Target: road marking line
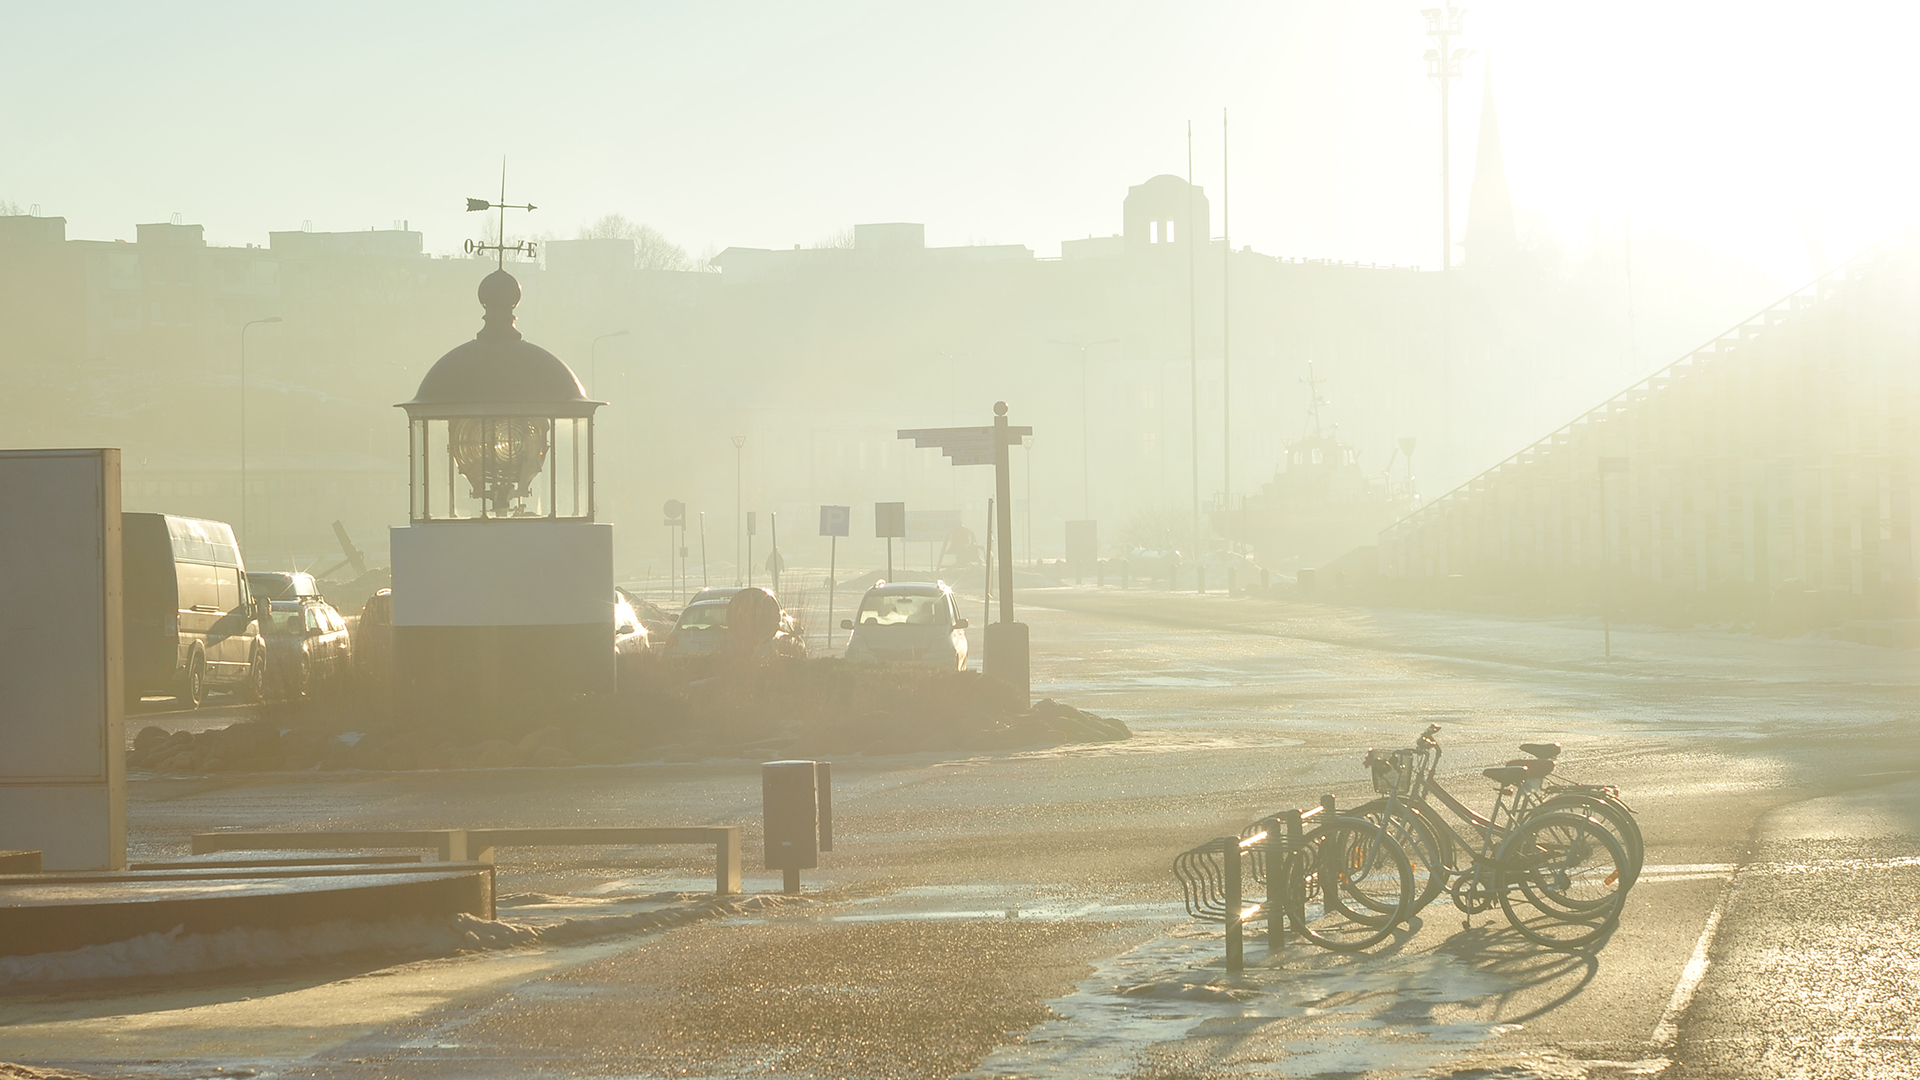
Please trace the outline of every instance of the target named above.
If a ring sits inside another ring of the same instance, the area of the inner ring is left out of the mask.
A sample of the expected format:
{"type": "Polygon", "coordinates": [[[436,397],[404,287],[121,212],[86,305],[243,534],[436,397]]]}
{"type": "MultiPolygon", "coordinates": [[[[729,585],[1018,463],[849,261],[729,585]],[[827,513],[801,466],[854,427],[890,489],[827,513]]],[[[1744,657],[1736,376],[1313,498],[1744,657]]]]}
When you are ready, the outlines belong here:
{"type": "Polygon", "coordinates": [[[1677,1040],[1677,1024],[1689,1006],[1710,965],[1709,954],[1734,883],[1734,878],[1729,876],[1709,914],[1692,954],[1677,983],[1672,996],[1650,1039],[1650,1049],[1670,1050],[1677,1040]]]}

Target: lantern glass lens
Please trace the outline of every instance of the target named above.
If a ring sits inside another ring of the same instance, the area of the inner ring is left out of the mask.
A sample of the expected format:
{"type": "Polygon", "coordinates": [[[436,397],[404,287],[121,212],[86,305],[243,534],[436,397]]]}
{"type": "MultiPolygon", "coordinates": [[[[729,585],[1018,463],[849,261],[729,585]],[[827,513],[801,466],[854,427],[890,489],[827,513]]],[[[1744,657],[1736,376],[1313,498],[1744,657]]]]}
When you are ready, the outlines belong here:
{"type": "Polygon", "coordinates": [[[531,512],[525,502],[532,493],[532,481],[540,472],[549,451],[552,420],[534,417],[455,418],[448,422],[451,455],[460,474],[468,483],[471,497],[482,501],[488,514],[495,516],[522,516],[531,512]]]}

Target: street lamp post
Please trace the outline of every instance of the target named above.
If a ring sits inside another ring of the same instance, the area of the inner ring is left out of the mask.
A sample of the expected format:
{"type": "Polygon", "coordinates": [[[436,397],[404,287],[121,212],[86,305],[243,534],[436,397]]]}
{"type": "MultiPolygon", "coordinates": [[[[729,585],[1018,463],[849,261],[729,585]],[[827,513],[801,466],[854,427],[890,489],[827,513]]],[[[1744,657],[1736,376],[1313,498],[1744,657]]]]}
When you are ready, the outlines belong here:
{"type": "Polygon", "coordinates": [[[282,323],[282,317],[275,316],[250,321],[243,324],[241,335],[240,382],[240,474],[241,544],[243,549],[249,544],[247,502],[248,470],[247,465],[247,398],[246,387],[247,365],[247,330],[254,325],[282,323]]]}
{"type": "Polygon", "coordinates": [[[630,331],[623,329],[595,337],[590,344],[590,368],[589,393],[597,395],[597,348],[599,343],[604,340],[627,336],[630,331]]]}
{"type": "Polygon", "coordinates": [[[1075,348],[1079,351],[1082,380],[1082,423],[1081,427],[1082,441],[1083,489],[1083,519],[1091,519],[1090,508],[1090,465],[1088,405],[1090,395],[1088,381],[1087,352],[1091,347],[1119,343],[1119,339],[1106,339],[1083,343],[1054,339],[1050,339],[1049,343],[1075,348]]]}
{"type": "Polygon", "coordinates": [[[744,531],[742,485],[743,467],[743,449],[746,439],[745,435],[734,435],[731,440],[736,450],[736,517],[735,521],[736,541],[736,573],[737,583],[744,583],[744,557],[743,553],[744,531]]]}

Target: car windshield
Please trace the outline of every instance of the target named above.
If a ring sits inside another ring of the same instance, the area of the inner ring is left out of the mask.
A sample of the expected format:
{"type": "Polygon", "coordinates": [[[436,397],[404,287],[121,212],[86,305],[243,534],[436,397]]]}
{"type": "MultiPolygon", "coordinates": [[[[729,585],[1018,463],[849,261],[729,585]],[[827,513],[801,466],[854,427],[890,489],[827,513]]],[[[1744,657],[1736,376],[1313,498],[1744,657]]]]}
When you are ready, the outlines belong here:
{"type": "Polygon", "coordinates": [[[941,618],[942,597],[936,595],[916,594],[883,594],[871,594],[863,600],[858,619],[859,624],[865,626],[911,625],[926,626],[936,625],[946,621],[941,618]]]}
{"type": "Polygon", "coordinates": [[[726,629],[728,604],[716,602],[692,605],[683,611],[678,621],[678,630],[697,630],[726,629]]]}
{"type": "Polygon", "coordinates": [[[266,629],[268,633],[291,634],[302,634],[305,630],[305,623],[300,604],[296,601],[273,601],[271,605],[270,624],[266,629]]]}

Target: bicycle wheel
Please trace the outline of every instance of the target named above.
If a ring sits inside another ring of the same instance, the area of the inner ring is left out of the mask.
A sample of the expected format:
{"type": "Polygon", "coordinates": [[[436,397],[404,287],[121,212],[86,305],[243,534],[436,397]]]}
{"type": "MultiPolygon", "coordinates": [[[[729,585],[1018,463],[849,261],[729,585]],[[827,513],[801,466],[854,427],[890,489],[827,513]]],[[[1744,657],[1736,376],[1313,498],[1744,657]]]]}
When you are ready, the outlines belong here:
{"type": "Polygon", "coordinates": [[[1387,832],[1362,818],[1339,817],[1325,823],[1287,854],[1291,911],[1297,928],[1310,941],[1330,950],[1348,952],[1363,950],[1387,938],[1412,912],[1413,870],[1402,848],[1387,832]]]}
{"type": "Polygon", "coordinates": [[[1409,860],[1414,876],[1414,893],[1412,912],[1421,911],[1446,889],[1452,872],[1452,842],[1443,829],[1433,825],[1433,811],[1421,803],[1397,801],[1389,814],[1389,799],[1377,799],[1354,809],[1353,814],[1385,829],[1401,847],[1409,860]]]}
{"type": "Polygon", "coordinates": [[[1620,880],[1627,856],[1609,831],[1595,820],[1573,813],[1562,812],[1528,817],[1504,841],[1496,857],[1495,891],[1511,925],[1526,938],[1554,950],[1579,950],[1603,938],[1616,925],[1627,890],[1620,880]]]}
{"type": "Polygon", "coordinates": [[[1553,793],[1530,813],[1573,812],[1596,820],[1610,832],[1626,854],[1627,859],[1621,880],[1629,887],[1636,881],[1644,863],[1644,842],[1634,814],[1618,801],[1598,792],[1564,791],[1553,793]]]}

